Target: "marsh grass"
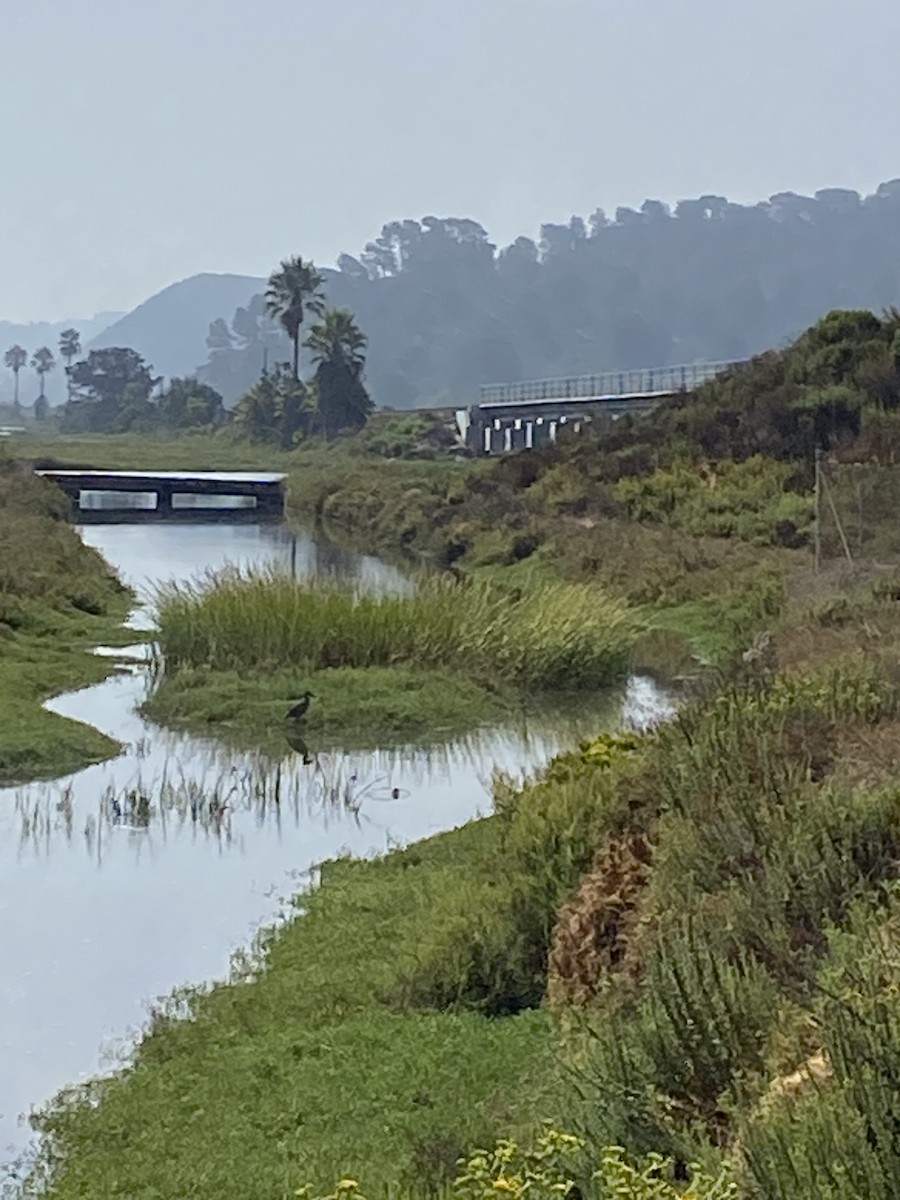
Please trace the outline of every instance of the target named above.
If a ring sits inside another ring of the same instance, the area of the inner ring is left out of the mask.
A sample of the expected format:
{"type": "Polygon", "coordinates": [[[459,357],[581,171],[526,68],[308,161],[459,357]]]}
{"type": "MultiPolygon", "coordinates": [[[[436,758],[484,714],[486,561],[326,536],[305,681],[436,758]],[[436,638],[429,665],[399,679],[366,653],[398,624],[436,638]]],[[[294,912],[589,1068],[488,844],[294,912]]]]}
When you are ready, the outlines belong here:
{"type": "Polygon", "coordinates": [[[83,842],[88,853],[103,859],[109,839],[123,833],[164,839],[186,829],[226,845],[242,845],[243,817],[251,817],[255,825],[292,820],[294,824],[343,814],[360,825],[373,805],[387,804],[407,794],[392,784],[389,772],[359,769],[342,756],[315,755],[301,765],[263,764],[258,759],[239,768],[233,766],[205,773],[203,779],[191,778],[170,762],[157,775],[139,776],[128,786],[109,785],[90,803],[79,802],[71,785],[33,785],[16,791],[15,800],[21,850],[29,847],[46,854],[53,845],[83,842]]]}
{"type": "Polygon", "coordinates": [[[344,667],[367,668],[405,664],[423,668],[449,668],[478,679],[503,681],[533,690],[598,689],[620,680],[627,672],[638,625],[626,607],[587,585],[553,584],[513,590],[485,582],[460,583],[444,577],[426,578],[411,596],[370,595],[330,582],[298,583],[275,571],[245,573],[233,570],[187,584],[174,584],[161,589],[156,599],[159,648],[167,671],[194,668],[261,671],[290,667],[306,672],[344,667]]]}

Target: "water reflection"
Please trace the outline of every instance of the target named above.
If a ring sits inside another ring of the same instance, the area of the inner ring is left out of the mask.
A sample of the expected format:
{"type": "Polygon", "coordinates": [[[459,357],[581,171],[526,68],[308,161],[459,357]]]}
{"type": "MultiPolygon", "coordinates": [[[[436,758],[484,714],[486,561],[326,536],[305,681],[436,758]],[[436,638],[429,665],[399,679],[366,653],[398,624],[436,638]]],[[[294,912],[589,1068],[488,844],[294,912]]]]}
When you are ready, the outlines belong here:
{"type": "MultiPolygon", "coordinates": [[[[648,681],[632,681],[626,695],[612,696],[592,711],[523,714],[505,725],[440,745],[340,753],[292,736],[276,754],[242,754],[215,742],[157,729],[135,712],[147,685],[144,646],[122,653],[124,671],[99,685],[58,698],[48,706],[59,714],[92,724],[124,745],[121,756],[53,783],[0,792],[0,1171],[29,1139],[18,1115],[51,1097],[61,1086],[88,1078],[104,1063],[104,1047],[144,1025],[148,1004],[183,983],[223,977],[234,949],[246,945],[255,928],[278,919],[284,897],[297,890],[321,861],[344,853],[368,854],[452,828],[490,810],[490,779],[495,769],[518,775],[536,768],[561,748],[604,727],[643,722],[664,710],[665,701],[648,681]]],[[[147,602],[158,583],[233,566],[276,565],[304,576],[339,573],[364,588],[401,589],[410,586],[399,573],[374,557],[358,556],[276,526],[187,524],[94,525],[82,531],[85,541],[98,548],[147,602]]],[[[130,623],[134,629],[148,629],[150,614],[139,610],[130,623]]]]}
{"type": "Polygon", "coordinates": [[[16,789],[12,807],[0,806],[0,863],[12,842],[11,817],[15,815],[19,862],[27,854],[43,858],[78,846],[101,867],[112,854],[156,861],[179,840],[245,853],[249,837],[283,838],[287,829],[326,833],[349,825],[403,840],[430,810],[435,829],[465,820],[490,805],[491,777],[496,769],[515,776],[530,772],[555,753],[604,728],[645,725],[666,713],[666,701],[649,680],[633,679],[625,690],[591,705],[562,703],[538,713],[524,713],[490,729],[480,729],[444,742],[353,751],[323,749],[295,728],[285,726],[283,753],[234,751],[217,741],[162,729],[145,722],[135,711],[146,691],[146,675],[139,662],[132,662],[127,674],[51,703],[53,710],[68,717],[89,715],[93,725],[125,744],[122,755],[64,780],[16,789]]]}
{"type": "Polygon", "coordinates": [[[304,578],[335,574],[368,590],[409,590],[409,582],[400,571],[374,556],[355,554],[326,540],[279,525],[179,524],[89,525],[80,531],[84,541],[98,549],[116,568],[124,580],[137,590],[140,602],[149,604],[156,586],[171,579],[184,580],[229,566],[241,568],[275,566],[304,578]]]}

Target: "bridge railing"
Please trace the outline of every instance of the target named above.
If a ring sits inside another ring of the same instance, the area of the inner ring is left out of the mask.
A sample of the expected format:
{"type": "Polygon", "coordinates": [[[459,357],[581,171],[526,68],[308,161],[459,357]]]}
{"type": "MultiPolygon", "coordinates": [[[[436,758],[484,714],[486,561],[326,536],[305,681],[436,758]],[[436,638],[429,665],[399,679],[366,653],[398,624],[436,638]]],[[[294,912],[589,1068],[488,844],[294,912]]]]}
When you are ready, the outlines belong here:
{"type": "Polygon", "coordinates": [[[481,385],[480,392],[480,403],[526,403],[534,401],[570,399],[648,394],[667,394],[683,390],[691,390],[735,367],[742,365],[745,360],[723,362],[697,363],[663,367],[607,372],[592,375],[481,385]]]}

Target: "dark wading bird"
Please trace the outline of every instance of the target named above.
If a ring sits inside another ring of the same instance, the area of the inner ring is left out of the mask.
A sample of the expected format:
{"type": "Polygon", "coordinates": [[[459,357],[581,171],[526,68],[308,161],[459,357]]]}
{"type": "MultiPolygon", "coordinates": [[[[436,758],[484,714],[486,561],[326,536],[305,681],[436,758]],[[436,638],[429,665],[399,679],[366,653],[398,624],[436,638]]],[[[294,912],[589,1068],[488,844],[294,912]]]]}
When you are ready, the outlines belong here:
{"type": "Polygon", "coordinates": [[[290,708],[286,715],[287,720],[301,720],[306,714],[309,708],[311,699],[315,698],[313,693],[306,691],[301,696],[297,703],[290,708]]]}

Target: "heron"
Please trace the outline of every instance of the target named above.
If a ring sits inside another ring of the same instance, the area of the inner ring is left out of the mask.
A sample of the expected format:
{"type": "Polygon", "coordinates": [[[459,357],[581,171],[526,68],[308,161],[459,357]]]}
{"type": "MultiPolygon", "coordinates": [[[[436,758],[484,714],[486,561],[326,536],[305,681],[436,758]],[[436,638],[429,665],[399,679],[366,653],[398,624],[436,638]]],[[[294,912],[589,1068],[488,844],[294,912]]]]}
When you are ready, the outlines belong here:
{"type": "Polygon", "coordinates": [[[286,715],[288,720],[300,720],[305,716],[309,708],[310,702],[315,696],[312,692],[306,691],[301,696],[296,704],[290,709],[286,715]]]}

